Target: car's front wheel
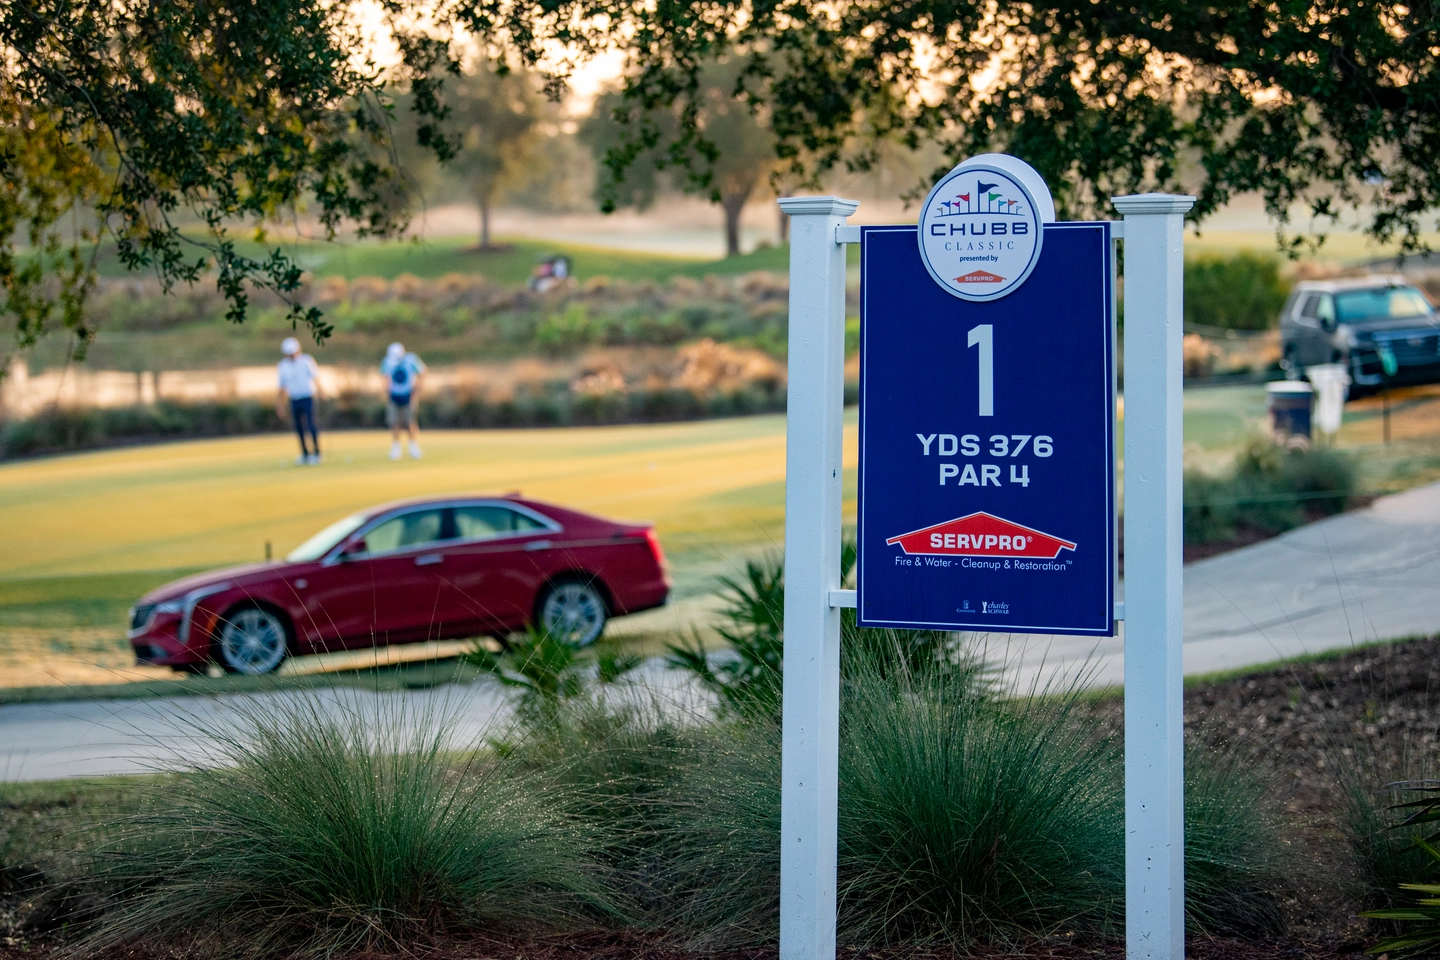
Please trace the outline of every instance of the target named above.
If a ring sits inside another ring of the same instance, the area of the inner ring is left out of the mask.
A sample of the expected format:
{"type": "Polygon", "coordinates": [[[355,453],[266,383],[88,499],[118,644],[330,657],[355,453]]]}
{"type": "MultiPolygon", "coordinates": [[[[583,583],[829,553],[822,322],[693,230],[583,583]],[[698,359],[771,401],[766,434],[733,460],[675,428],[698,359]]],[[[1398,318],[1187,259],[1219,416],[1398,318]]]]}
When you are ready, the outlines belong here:
{"type": "Polygon", "coordinates": [[[258,607],[247,607],[230,612],[223,621],[217,644],[217,653],[222,666],[228,671],[248,675],[263,675],[275,670],[285,658],[288,648],[288,635],[284,622],[275,612],[258,607]]]}
{"type": "Polygon", "coordinates": [[[595,642],[604,630],[608,613],[604,598],[593,583],[575,580],[556,583],[548,589],[540,605],[538,621],[541,629],[557,639],[580,646],[586,646],[595,642]]]}

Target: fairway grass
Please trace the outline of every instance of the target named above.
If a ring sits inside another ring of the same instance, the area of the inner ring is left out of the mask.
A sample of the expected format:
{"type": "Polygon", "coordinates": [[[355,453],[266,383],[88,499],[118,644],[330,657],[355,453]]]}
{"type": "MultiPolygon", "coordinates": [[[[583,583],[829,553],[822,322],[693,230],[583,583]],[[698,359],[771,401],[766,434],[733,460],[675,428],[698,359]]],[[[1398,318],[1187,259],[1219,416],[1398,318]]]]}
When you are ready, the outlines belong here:
{"type": "MultiPolygon", "coordinates": [[[[706,619],[717,575],[739,573],[744,558],[779,549],[783,537],[784,417],[763,416],[676,424],[566,429],[434,432],[422,435],[425,459],[391,462],[388,434],[368,431],[324,435],[325,462],[316,468],[295,466],[293,437],[274,435],[136,447],[0,465],[0,660],[0,686],[100,683],[165,676],[153,668],[136,669],[124,637],[125,610],[143,592],[187,572],[264,559],[267,540],[277,559],[331,521],[354,511],[395,499],[455,493],[514,492],[619,519],[654,522],[666,550],[675,586],[671,607],[615,622],[613,633],[630,636],[644,651],[659,651],[664,638],[706,619]]],[[[847,510],[853,518],[856,436],[853,410],[846,429],[847,510]]]]}
{"type": "MultiPolygon", "coordinates": [[[[379,432],[339,432],[324,436],[325,463],[316,467],[294,466],[295,443],[289,435],[272,435],[147,446],[0,465],[0,580],[201,568],[263,560],[267,540],[278,558],[328,523],[351,512],[395,499],[456,493],[518,493],[620,519],[653,521],[672,559],[679,594],[694,592],[696,568],[721,567],[734,550],[779,545],[783,508],[784,419],[777,415],[676,424],[541,430],[433,432],[423,435],[424,460],[389,461],[389,436],[379,432]]],[[[847,467],[855,467],[854,416],[847,432],[847,467]]]]}
{"type": "MultiPolygon", "coordinates": [[[[0,464],[0,688],[95,684],[170,677],[163,669],[136,668],[124,634],[126,609],[145,591],[189,572],[264,559],[266,541],[277,559],[333,519],[392,499],[463,492],[500,493],[511,491],[620,519],[653,521],[667,553],[675,589],[668,607],[617,620],[607,634],[643,653],[662,652],[665,641],[709,622],[714,617],[716,576],[739,574],[746,558],[780,551],[783,539],[785,417],[773,415],[672,424],[530,430],[446,431],[423,434],[424,460],[388,461],[389,435],[377,432],[337,432],[324,436],[326,461],[318,467],[295,467],[293,436],[271,435],[154,445],[0,464]]],[[[1397,398],[1392,446],[1380,444],[1376,401],[1353,404],[1338,444],[1361,457],[1367,490],[1398,489],[1440,477],[1440,387],[1397,398]]],[[[1264,389],[1246,385],[1185,392],[1186,461],[1208,469],[1223,469],[1240,444],[1265,424],[1264,389]]],[[[853,520],[857,451],[856,412],[848,410],[845,437],[845,506],[847,521],[853,520]]],[[[454,651],[401,650],[398,655],[454,656],[454,651]]],[[[350,669],[338,664],[295,664],[296,669],[350,669]]]]}

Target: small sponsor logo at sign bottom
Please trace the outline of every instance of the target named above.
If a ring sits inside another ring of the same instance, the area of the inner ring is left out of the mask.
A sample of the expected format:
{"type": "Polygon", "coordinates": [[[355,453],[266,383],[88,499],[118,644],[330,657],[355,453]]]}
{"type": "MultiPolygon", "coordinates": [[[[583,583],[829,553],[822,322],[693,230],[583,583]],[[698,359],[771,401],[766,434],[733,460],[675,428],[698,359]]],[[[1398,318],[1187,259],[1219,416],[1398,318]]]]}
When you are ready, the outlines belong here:
{"type": "Polygon", "coordinates": [[[984,271],[976,271],[954,279],[959,283],[1003,283],[1006,278],[984,271]]]}

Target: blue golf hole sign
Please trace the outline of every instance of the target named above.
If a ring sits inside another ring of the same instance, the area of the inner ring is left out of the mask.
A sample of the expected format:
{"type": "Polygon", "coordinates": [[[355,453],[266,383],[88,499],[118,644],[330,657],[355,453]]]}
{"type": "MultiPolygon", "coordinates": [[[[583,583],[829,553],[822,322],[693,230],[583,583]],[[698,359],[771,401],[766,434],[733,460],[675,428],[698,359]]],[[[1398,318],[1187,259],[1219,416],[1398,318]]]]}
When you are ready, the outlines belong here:
{"type": "MultiPolygon", "coordinates": [[[[987,297],[983,273],[1018,277],[999,268],[947,267],[939,229],[921,218],[937,250],[923,254],[916,226],[866,227],[861,232],[861,323],[858,620],[861,626],[1111,636],[1116,573],[1115,402],[1112,253],[1110,225],[1105,222],[1038,223],[1033,262],[1023,262],[1029,274],[999,297],[987,297]]],[[[1015,209],[965,181],[937,218],[956,256],[981,256],[955,243],[996,244],[995,224],[1008,224],[997,211],[1015,209]],[[969,215],[982,197],[985,217],[969,215]]]]}

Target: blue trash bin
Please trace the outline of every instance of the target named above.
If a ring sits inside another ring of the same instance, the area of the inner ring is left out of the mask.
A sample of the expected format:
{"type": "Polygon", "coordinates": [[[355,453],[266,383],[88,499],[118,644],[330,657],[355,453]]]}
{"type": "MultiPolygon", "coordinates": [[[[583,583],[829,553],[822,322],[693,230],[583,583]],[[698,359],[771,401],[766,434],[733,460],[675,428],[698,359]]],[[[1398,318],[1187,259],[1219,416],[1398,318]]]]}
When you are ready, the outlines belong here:
{"type": "Polygon", "coordinates": [[[1266,384],[1267,406],[1270,414],[1271,424],[1277,443],[1309,442],[1312,434],[1312,414],[1314,395],[1312,384],[1303,381],[1282,381],[1266,384]]]}

